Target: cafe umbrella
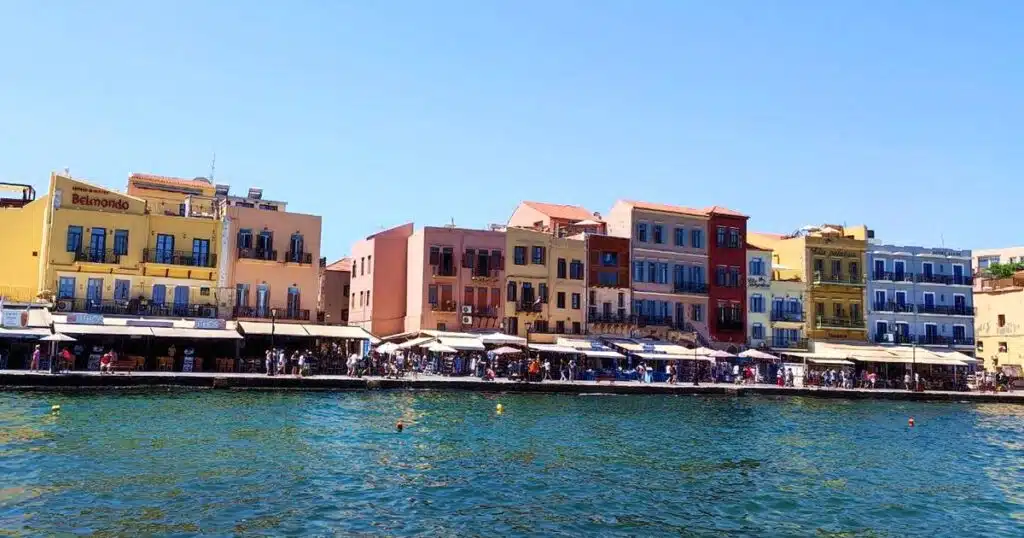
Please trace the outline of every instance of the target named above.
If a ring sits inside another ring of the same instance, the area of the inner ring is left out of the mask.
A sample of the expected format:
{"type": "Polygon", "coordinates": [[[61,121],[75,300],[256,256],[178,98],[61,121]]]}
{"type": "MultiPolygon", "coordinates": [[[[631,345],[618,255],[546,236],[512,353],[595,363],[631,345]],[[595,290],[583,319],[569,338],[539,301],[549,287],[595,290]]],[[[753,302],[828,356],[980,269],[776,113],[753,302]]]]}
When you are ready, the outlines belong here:
{"type": "Polygon", "coordinates": [[[73,342],[77,339],[61,333],[54,333],[54,334],[41,338],[40,341],[50,342],[51,349],[50,350],[50,373],[53,374],[57,373],[57,360],[56,347],[58,342],[73,342]]]}

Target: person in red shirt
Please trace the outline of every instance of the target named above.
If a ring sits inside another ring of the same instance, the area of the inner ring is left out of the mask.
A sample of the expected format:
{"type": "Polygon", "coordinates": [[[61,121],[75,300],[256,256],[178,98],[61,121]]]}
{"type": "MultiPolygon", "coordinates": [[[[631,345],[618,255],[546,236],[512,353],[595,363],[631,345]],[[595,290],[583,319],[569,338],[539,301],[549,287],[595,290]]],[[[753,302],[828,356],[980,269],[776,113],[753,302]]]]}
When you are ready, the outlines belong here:
{"type": "Polygon", "coordinates": [[[100,360],[100,370],[101,374],[105,372],[111,373],[111,362],[112,358],[110,352],[103,354],[100,360]]]}
{"type": "Polygon", "coordinates": [[[61,360],[59,364],[58,371],[62,369],[65,370],[72,370],[73,359],[71,354],[69,350],[65,347],[61,352],[60,357],[61,360]]]}

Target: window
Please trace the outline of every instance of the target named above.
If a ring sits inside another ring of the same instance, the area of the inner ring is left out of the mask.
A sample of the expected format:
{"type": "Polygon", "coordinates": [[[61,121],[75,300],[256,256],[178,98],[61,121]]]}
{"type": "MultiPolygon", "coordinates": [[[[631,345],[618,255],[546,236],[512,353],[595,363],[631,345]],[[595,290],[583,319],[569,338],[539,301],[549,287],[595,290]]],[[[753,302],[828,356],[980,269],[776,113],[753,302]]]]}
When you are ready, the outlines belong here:
{"type": "Polygon", "coordinates": [[[860,307],[862,306],[858,303],[851,303],[849,311],[851,320],[856,321],[861,319],[861,312],[860,307]]]}
{"type": "Polygon", "coordinates": [[[607,267],[618,267],[618,252],[601,252],[600,258],[602,266],[607,267]]]}
{"type": "Polygon", "coordinates": [[[492,250],[490,253],[490,258],[489,269],[492,271],[501,271],[503,262],[502,255],[502,251],[498,250],[492,250]]]}
{"type": "Polygon", "coordinates": [[[82,248],[82,226],[68,226],[68,252],[81,252],[82,248]]]}
{"type": "Polygon", "coordinates": [[[90,261],[101,262],[105,260],[106,240],[106,229],[98,227],[95,227],[91,229],[89,252],[89,257],[90,261]]]}
{"type": "Polygon", "coordinates": [[[546,256],[545,255],[545,247],[539,246],[533,246],[531,259],[533,264],[538,265],[544,265],[546,256]]]}
{"type": "Polygon", "coordinates": [[[581,323],[579,322],[574,322],[576,321],[572,322],[572,333],[575,334],[581,334],[582,332],[581,327],[581,323]]]}
{"type": "MultiPolygon", "coordinates": [[[[289,287],[287,291],[287,302],[286,304],[287,314],[289,318],[294,319],[300,318],[301,302],[301,296],[299,288],[295,287],[289,287]]],[[[369,292],[367,292],[367,301],[369,301],[369,292]]]]}
{"type": "Polygon", "coordinates": [[[506,294],[506,298],[508,302],[515,302],[517,299],[517,283],[513,281],[509,281],[507,285],[506,294]]]}
{"type": "Polygon", "coordinates": [[[472,269],[474,267],[476,250],[474,249],[465,249],[463,256],[462,265],[464,268],[468,268],[472,269]]]}
{"type": "Polygon", "coordinates": [[[115,230],[114,241],[114,255],[128,255],[129,235],[129,230],[120,230],[115,230]]]}
{"type": "Polygon", "coordinates": [[[540,283],[538,286],[539,297],[541,303],[548,303],[548,288],[546,283],[540,283]]]}
{"type": "Polygon", "coordinates": [[[557,278],[564,279],[567,277],[567,264],[566,259],[562,258],[558,258],[557,263],[557,278]]]}
{"type": "Polygon", "coordinates": [[[152,291],[151,302],[155,305],[163,305],[166,300],[166,289],[165,285],[159,284],[153,285],[152,291]]]}
{"type": "MultiPolygon", "coordinates": [[[[301,264],[304,251],[304,238],[302,234],[295,233],[290,236],[290,248],[289,261],[301,264]]],[[[370,270],[368,267],[368,273],[370,270]]]]}
{"type": "Polygon", "coordinates": [[[577,310],[581,309],[581,293],[572,293],[571,297],[571,301],[572,309],[577,310]]]}
{"type": "Polygon", "coordinates": [[[816,302],[815,305],[815,315],[819,317],[824,316],[825,308],[824,303],[822,302],[816,302]]]}
{"type": "Polygon", "coordinates": [[[729,228],[728,233],[729,233],[728,240],[728,248],[740,248],[740,236],[738,228],[729,228]]]}
{"type": "Polygon", "coordinates": [[[555,332],[559,334],[564,334],[565,332],[565,322],[560,320],[556,321],[556,325],[555,332]]]}
{"type": "Polygon", "coordinates": [[[874,259],[873,279],[878,280],[883,280],[885,276],[885,259],[874,259]]]}
{"type": "Polygon", "coordinates": [[[727,282],[727,268],[724,266],[718,266],[716,270],[715,284],[718,286],[725,286],[727,282]]]}
{"type": "Polygon", "coordinates": [[[720,247],[725,246],[726,240],[726,227],[722,226],[717,226],[716,231],[716,246],[720,247]]]}
{"type": "Polygon", "coordinates": [[[358,306],[362,307],[364,302],[364,291],[360,291],[359,295],[359,299],[358,306]]]}
{"type": "Polygon", "coordinates": [[[157,234],[156,238],[155,261],[157,263],[170,263],[173,258],[174,244],[174,236],[167,234],[157,234]]]}
{"type": "Polygon", "coordinates": [[[753,313],[763,313],[765,308],[765,301],[763,296],[759,294],[753,294],[750,299],[750,311],[753,313]]]}
{"type": "Polygon", "coordinates": [[[436,246],[431,246],[429,250],[429,264],[433,266],[439,265],[440,261],[440,247],[436,246]]]}
{"type": "Polygon", "coordinates": [[[1005,319],[1005,315],[1000,313],[997,317],[998,328],[999,327],[1004,327],[1006,322],[1005,319]]]}
{"type": "Polygon", "coordinates": [[[446,331],[446,323],[442,322],[438,322],[437,325],[437,330],[440,331],[446,331]]]}
{"type": "Polygon", "coordinates": [[[206,239],[193,239],[193,261],[192,265],[199,267],[210,267],[210,241],[206,239]]]}
{"type": "Polygon", "coordinates": [[[703,322],[703,305],[695,304],[691,306],[691,320],[695,322],[703,322]]]}
{"type": "MultiPolygon", "coordinates": [[[[261,284],[257,286],[256,295],[256,312],[259,317],[267,317],[270,313],[269,288],[266,284],[261,284]]],[[[362,299],[362,291],[360,296],[362,299]]]]}
{"type": "Polygon", "coordinates": [[[644,282],[644,262],[640,261],[634,261],[633,264],[633,280],[640,283],[644,282]]]}
{"type": "Polygon", "coordinates": [[[704,248],[703,241],[703,230],[695,229],[691,231],[691,247],[699,249],[704,248]]]}
{"type": "Polygon", "coordinates": [[[977,352],[983,352],[984,350],[984,345],[982,340],[978,340],[976,346],[977,352]]]}
{"type": "Polygon", "coordinates": [[[557,292],[556,297],[556,307],[563,310],[566,306],[566,297],[565,292],[557,292]]]}
{"type": "Polygon", "coordinates": [[[471,306],[474,304],[475,288],[471,286],[466,286],[464,289],[464,297],[463,304],[471,306]]]}
{"type": "Polygon", "coordinates": [[[752,326],[752,330],[751,335],[753,339],[764,339],[764,326],[760,323],[754,323],[752,326]]]}
{"type": "Polygon", "coordinates": [[[1004,353],[1008,352],[1008,347],[1007,342],[1003,341],[1005,342],[999,342],[998,345],[998,352],[1004,353]]]}
{"type": "Polygon", "coordinates": [[[833,303],[833,317],[838,318],[844,317],[843,316],[843,307],[841,303],[833,303]]]}
{"type": "Polygon", "coordinates": [[[637,223],[637,241],[642,242],[647,242],[647,224],[642,222],[637,223]]]}
{"type": "Polygon", "coordinates": [[[667,284],[669,281],[669,264],[666,262],[660,262],[658,265],[657,282],[660,284],[667,284]]]}
{"type": "Polygon", "coordinates": [[[648,263],[647,261],[646,281],[653,283],[657,282],[656,274],[657,268],[656,270],[657,265],[655,262],[649,261],[648,263]]]}
{"type": "Polygon", "coordinates": [[[361,257],[363,258],[360,258],[360,267],[359,274],[361,275],[365,275],[365,257],[361,257]]]}
{"type": "Polygon", "coordinates": [[[130,280],[124,279],[116,279],[114,283],[114,300],[120,302],[126,302],[129,300],[130,290],[130,280]]]}
{"type": "Polygon", "coordinates": [[[584,280],[584,268],[582,260],[572,260],[570,264],[569,271],[569,278],[576,280],[584,280]]]}
{"type": "Polygon", "coordinates": [[[927,277],[931,277],[933,274],[933,264],[930,262],[922,262],[922,273],[927,277]]]}
{"type": "Polygon", "coordinates": [[[819,278],[823,275],[824,271],[824,260],[820,258],[815,258],[813,264],[815,276],[819,278]]]}
{"type": "Polygon", "coordinates": [[[659,224],[655,224],[653,227],[653,240],[655,244],[664,244],[664,231],[663,226],[659,224]]]}
{"type": "Polygon", "coordinates": [[[618,295],[618,299],[617,306],[619,308],[624,308],[625,304],[625,300],[624,302],[625,297],[624,293],[620,292],[618,295]]]}
{"type": "Polygon", "coordinates": [[[849,277],[852,282],[857,282],[861,280],[861,277],[859,267],[859,263],[855,261],[849,263],[849,277]]]}
{"type": "Polygon", "coordinates": [[[75,277],[60,277],[58,287],[58,299],[73,299],[75,295],[75,277]]]}
{"type": "Polygon", "coordinates": [[[514,265],[527,265],[526,256],[526,246],[514,246],[514,265]]]}
{"type": "Polygon", "coordinates": [[[729,267],[729,281],[728,285],[731,287],[740,287],[740,267],[734,266],[729,267]]]}
{"type": "Polygon", "coordinates": [[[833,279],[837,279],[841,276],[842,272],[841,267],[841,260],[831,260],[831,276],[833,279]]]}
{"type": "Polygon", "coordinates": [[[244,308],[249,306],[249,284],[236,284],[236,307],[240,307],[244,308]]]}
{"type": "Polygon", "coordinates": [[[251,229],[241,229],[238,234],[237,240],[238,248],[243,248],[248,249],[253,247],[253,233],[251,229]]]}
{"type": "Polygon", "coordinates": [[[372,273],[372,255],[368,255],[367,258],[367,273],[370,274],[372,273]]]}
{"type": "Polygon", "coordinates": [[[438,269],[438,273],[445,276],[455,276],[456,272],[454,251],[453,247],[441,247],[440,260],[438,269]]]}
{"type": "Polygon", "coordinates": [[[269,230],[262,230],[257,237],[257,250],[260,251],[264,260],[271,260],[276,261],[276,254],[273,250],[273,232],[269,230]]]}
{"type": "Polygon", "coordinates": [[[674,229],[674,245],[679,247],[685,246],[686,229],[678,227],[674,229]]]}
{"type": "Polygon", "coordinates": [[[752,258],[749,264],[749,272],[751,276],[764,276],[765,272],[765,265],[763,259],[759,257],[754,257],[756,258],[752,258]]]}

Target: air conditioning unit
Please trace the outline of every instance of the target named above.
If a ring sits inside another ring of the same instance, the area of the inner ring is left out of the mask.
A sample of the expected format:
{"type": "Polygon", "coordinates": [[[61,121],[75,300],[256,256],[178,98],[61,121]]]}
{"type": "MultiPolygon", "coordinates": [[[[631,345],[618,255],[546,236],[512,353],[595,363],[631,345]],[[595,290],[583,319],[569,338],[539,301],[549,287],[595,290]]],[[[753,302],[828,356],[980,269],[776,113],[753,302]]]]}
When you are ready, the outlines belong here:
{"type": "Polygon", "coordinates": [[[473,321],[473,320],[472,316],[471,316],[466,315],[462,316],[462,324],[465,325],[471,325],[473,321]]]}
{"type": "Polygon", "coordinates": [[[214,307],[210,306],[204,306],[202,309],[202,316],[206,318],[212,318],[216,317],[216,311],[214,307]]]}
{"type": "Polygon", "coordinates": [[[895,339],[893,333],[885,333],[885,341],[889,343],[893,343],[895,339]]]}
{"type": "Polygon", "coordinates": [[[59,312],[70,312],[72,309],[72,301],[67,299],[61,299],[56,301],[56,310],[59,312]]]}
{"type": "Polygon", "coordinates": [[[462,313],[465,314],[472,314],[473,312],[473,306],[471,305],[463,305],[462,308],[462,313]]]}

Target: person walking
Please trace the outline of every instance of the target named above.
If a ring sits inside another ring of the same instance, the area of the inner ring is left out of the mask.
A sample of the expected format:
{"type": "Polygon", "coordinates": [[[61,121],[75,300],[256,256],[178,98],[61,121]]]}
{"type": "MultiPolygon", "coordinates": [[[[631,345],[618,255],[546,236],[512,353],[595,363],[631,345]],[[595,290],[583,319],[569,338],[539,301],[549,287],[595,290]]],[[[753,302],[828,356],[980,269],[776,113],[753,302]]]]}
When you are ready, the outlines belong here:
{"type": "Polygon", "coordinates": [[[545,360],[542,366],[542,372],[543,374],[542,381],[546,381],[551,379],[551,365],[549,359],[545,359],[545,360]]]}
{"type": "Polygon", "coordinates": [[[40,345],[36,344],[34,348],[31,358],[30,371],[38,371],[40,368],[40,360],[41,354],[40,345]]]}

